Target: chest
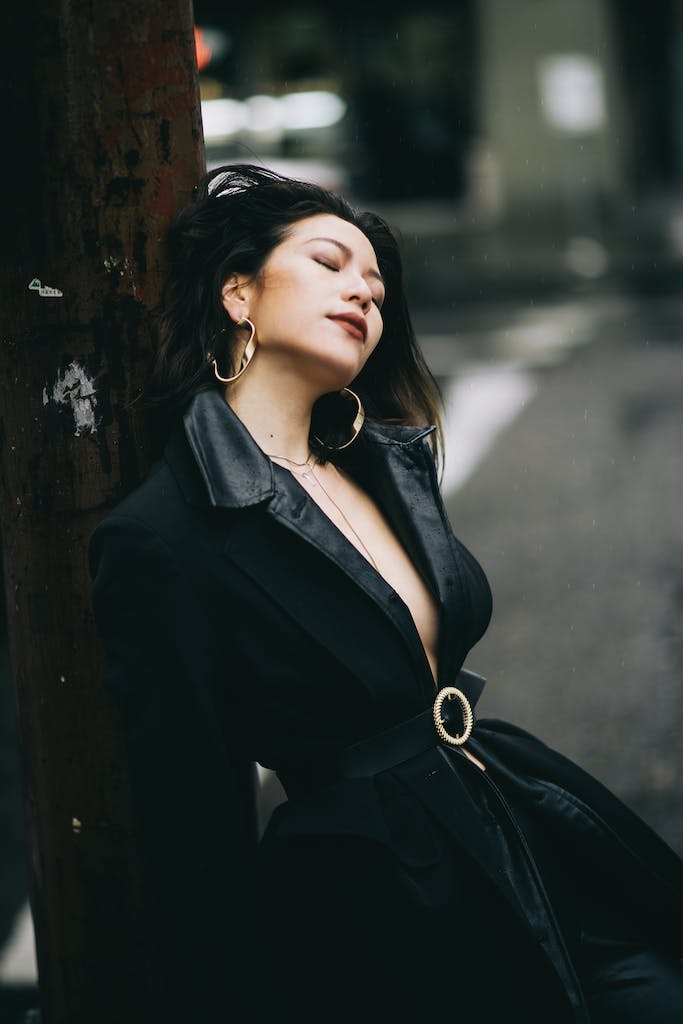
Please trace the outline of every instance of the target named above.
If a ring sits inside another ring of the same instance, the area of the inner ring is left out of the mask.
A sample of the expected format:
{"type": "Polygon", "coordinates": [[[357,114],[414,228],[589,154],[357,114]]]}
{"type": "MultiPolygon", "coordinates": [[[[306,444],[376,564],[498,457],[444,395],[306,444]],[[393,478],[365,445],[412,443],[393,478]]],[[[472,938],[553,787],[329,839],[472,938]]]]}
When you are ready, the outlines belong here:
{"type": "Polygon", "coordinates": [[[350,477],[329,464],[325,467],[317,467],[315,472],[298,478],[309,497],[353,547],[365,558],[393,591],[401,598],[412,618],[435,679],[437,675],[437,658],[439,615],[438,603],[416,565],[376,501],[350,477]]]}

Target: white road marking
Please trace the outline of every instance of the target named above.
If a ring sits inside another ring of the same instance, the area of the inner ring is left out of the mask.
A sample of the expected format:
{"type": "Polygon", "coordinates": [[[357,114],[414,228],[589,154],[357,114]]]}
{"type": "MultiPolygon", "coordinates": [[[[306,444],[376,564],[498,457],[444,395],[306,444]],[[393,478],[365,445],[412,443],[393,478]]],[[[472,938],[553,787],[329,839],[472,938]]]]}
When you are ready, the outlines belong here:
{"type": "Polygon", "coordinates": [[[537,380],[533,370],[561,363],[572,349],[589,341],[595,334],[596,316],[610,312],[609,304],[603,303],[599,310],[584,300],[569,300],[517,311],[506,326],[488,332],[478,331],[456,335],[420,335],[420,344],[433,374],[451,380],[444,393],[444,413],[445,455],[442,491],[446,498],[464,484],[490,449],[498,436],[521,412],[537,391],[537,380]],[[462,366],[463,354],[483,346],[491,361],[462,366]]]}
{"type": "MultiPolygon", "coordinates": [[[[568,301],[520,311],[505,328],[500,328],[492,332],[490,339],[492,353],[499,356],[504,360],[520,360],[531,366],[555,365],[562,362],[570,349],[586,343],[595,335],[596,317],[600,312],[584,301],[568,301]]],[[[605,311],[605,302],[600,308],[605,311]]]]}
{"type": "Polygon", "coordinates": [[[446,498],[464,484],[492,446],[497,436],[523,409],[536,390],[536,383],[532,374],[515,364],[474,364],[452,383],[444,395],[444,415],[445,455],[442,491],[446,498]]]}
{"type": "Polygon", "coordinates": [[[28,901],[20,910],[16,916],[10,936],[0,952],[0,986],[10,987],[15,986],[33,985],[37,983],[37,972],[33,926],[30,909],[28,901]]]}

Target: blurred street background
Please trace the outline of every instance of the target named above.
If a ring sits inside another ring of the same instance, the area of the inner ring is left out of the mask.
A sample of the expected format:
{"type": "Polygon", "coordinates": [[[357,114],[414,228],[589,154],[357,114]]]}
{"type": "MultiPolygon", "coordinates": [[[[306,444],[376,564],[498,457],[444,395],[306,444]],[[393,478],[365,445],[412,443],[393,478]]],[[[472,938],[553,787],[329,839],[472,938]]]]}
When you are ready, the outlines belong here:
{"type": "MultiPolygon", "coordinates": [[[[417,335],[443,393],[447,439],[443,489],[455,531],[485,566],[495,595],[493,623],[467,663],[489,679],[480,714],[510,719],[538,734],[606,782],[683,854],[683,534],[681,510],[683,467],[683,1],[663,0],[640,6],[620,0],[426,0],[418,5],[395,0],[388,15],[358,1],[232,6],[218,0],[196,0],[194,6],[207,165],[253,161],[340,190],[356,204],[382,213],[400,236],[417,335]]],[[[23,1022],[36,988],[30,916],[27,906],[19,757],[3,633],[0,691],[0,1024],[23,1022]]],[[[282,797],[275,780],[263,773],[265,813],[282,797]]]]}

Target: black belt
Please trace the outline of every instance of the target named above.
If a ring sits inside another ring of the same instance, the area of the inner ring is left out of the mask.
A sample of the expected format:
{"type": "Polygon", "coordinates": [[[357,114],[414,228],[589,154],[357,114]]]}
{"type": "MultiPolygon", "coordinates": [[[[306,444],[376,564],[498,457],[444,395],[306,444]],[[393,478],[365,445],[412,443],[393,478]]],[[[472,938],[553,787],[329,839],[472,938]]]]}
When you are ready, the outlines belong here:
{"type": "Polygon", "coordinates": [[[454,686],[443,687],[437,694],[433,705],[413,718],[404,721],[380,733],[360,741],[347,748],[342,752],[336,765],[336,774],[343,778],[367,777],[402,763],[440,743],[446,746],[461,746],[467,741],[474,725],[473,709],[484,688],[485,678],[463,668],[457,675],[454,686]],[[453,731],[451,704],[455,699],[460,710],[462,720],[457,726],[461,731],[457,733],[453,731]]]}

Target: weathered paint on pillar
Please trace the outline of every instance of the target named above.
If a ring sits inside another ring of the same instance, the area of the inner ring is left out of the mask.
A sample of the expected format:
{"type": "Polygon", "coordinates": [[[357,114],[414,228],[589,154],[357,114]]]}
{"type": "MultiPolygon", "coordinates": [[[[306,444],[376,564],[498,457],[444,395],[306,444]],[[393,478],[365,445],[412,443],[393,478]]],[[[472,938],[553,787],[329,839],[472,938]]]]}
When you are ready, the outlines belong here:
{"type": "Polygon", "coordinates": [[[88,536],[105,512],[141,479],[150,455],[137,399],[149,365],[151,309],[158,298],[164,258],[161,241],[170,218],[187,200],[204,167],[191,0],[129,0],[116,4],[80,0],[44,0],[40,5],[12,4],[4,16],[3,90],[4,212],[0,315],[1,517],[11,657],[22,752],[30,852],[30,879],[44,1024],[147,1021],[161,994],[154,991],[154,956],[137,903],[128,796],[111,708],[100,681],[99,648],[92,623],[86,553],[88,536]]]}

